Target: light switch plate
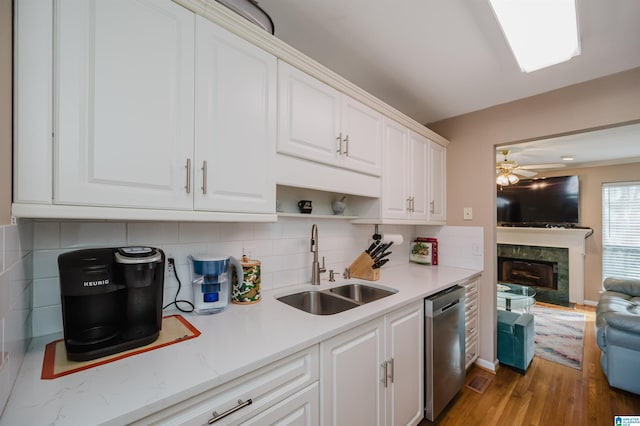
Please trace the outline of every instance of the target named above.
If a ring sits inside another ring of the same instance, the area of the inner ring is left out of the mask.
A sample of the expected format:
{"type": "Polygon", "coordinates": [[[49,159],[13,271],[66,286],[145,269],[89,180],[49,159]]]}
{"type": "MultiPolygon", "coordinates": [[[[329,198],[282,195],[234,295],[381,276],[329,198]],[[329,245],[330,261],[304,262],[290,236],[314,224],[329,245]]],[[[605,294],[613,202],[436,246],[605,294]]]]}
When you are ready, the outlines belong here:
{"type": "Polygon", "coordinates": [[[470,207],[465,207],[463,210],[463,219],[466,220],[471,220],[473,219],[473,215],[472,208],[470,207]]]}

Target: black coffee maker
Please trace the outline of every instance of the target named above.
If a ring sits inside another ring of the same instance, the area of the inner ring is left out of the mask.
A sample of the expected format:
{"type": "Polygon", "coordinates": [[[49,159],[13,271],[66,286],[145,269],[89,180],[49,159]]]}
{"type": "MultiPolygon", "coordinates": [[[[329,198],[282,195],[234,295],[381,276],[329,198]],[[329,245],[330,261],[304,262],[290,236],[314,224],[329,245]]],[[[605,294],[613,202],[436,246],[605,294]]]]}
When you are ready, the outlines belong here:
{"type": "Polygon", "coordinates": [[[76,250],[59,255],[58,260],[65,346],[68,360],[85,361],[109,355],[149,344],[157,339],[162,325],[162,310],[165,256],[161,249],[149,247],[125,247],[76,250]]]}

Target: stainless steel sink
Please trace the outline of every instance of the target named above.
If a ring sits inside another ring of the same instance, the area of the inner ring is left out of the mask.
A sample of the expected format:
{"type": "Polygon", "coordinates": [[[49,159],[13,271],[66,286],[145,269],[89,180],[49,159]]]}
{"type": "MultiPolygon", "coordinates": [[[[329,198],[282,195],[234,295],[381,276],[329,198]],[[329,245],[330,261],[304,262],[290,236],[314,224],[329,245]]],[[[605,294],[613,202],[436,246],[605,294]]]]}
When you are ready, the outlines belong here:
{"type": "Polygon", "coordinates": [[[312,314],[319,315],[330,315],[346,311],[360,305],[350,300],[334,296],[330,294],[320,291],[304,291],[295,294],[279,297],[278,300],[293,307],[312,314]]]}
{"type": "Polygon", "coordinates": [[[362,305],[391,295],[397,292],[397,290],[389,289],[384,289],[363,284],[358,284],[354,283],[322,291],[313,290],[309,290],[279,297],[276,299],[282,302],[300,310],[316,315],[330,315],[342,312],[362,305]]]}
{"type": "Polygon", "coordinates": [[[329,289],[330,292],[350,299],[362,304],[371,302],[394,294],[396,291],[387,290],[362,284],[355,283],[329,289]]]}

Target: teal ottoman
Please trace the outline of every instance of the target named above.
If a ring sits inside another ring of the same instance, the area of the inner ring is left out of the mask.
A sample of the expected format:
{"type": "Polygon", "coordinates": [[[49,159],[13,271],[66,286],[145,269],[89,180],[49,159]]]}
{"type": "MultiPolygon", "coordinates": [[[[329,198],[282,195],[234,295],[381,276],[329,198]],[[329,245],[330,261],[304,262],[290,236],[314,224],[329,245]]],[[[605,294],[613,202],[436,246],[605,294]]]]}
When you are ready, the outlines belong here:
{"type": "Polygon", "coordinates": [[[535,346],[534,337],[534,316],[528,313],[520,314],[508,311],[498,310],[497,350],[497,354],[499,362],[512,367],[521,373],[525,373],[533,358],[535,346]]]}

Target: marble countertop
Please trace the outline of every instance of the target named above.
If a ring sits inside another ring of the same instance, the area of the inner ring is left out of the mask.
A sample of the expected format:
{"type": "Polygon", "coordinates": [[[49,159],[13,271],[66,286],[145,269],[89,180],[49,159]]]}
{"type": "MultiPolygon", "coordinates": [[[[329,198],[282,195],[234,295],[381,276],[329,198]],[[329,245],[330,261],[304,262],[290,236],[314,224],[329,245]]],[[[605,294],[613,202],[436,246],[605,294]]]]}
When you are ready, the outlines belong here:
{"type": "Polygon", "coordinates": [[[398,292],[390,296],[335,315],[317,316],[296,309],[276,300],[280,296],[306,289],[318,288],[322,290],[350,282],[368,282],[356,279],[342,280],[330,283],[324,278],[319,287],[304,284],[263,292],[261,302],[253,305],[232,305],[224,312],[208,316],[181,314],[203,333],[200,337],[51,380],[40,380],[45,344],[62,337],[62,333],[33,339],[1,419],[0,425],[72,425],[85,424],[89,418],[91,424],[125,424],[139,419],[213,388],[379,316],[448,287],[452,284],[479,274],[482,271],[442,266],[427,266],[408,263],[382,269],[380,280],[371,284],[395,288],[398,292]]]}

